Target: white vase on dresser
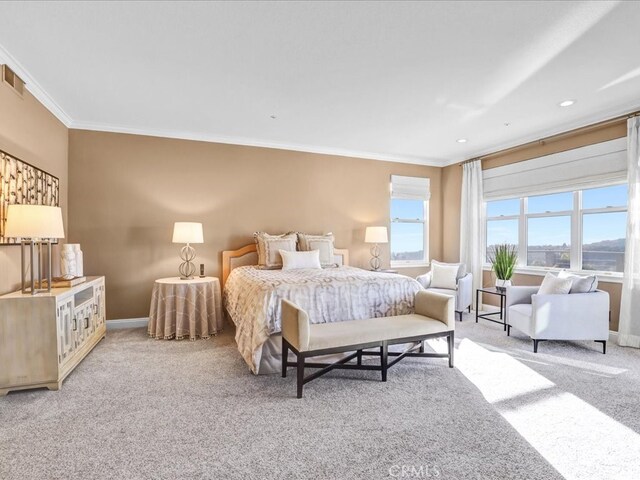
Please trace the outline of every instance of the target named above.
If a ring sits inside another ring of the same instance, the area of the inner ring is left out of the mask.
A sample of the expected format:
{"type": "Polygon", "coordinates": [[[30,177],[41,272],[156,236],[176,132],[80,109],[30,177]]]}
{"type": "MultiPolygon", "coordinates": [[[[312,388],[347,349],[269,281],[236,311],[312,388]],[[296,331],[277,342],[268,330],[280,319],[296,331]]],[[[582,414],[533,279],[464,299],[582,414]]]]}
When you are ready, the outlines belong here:
{"type": "Polygon", "coordinates": [[[50,293],[34,295],[17,292],[0,296],[0,370],[0,397],[13,390],[43,387],[58,391],[63,381],[106,334],[105,287],[105,277],[87,277],[87,281],[70,288],[53,288],[50,293]]]}

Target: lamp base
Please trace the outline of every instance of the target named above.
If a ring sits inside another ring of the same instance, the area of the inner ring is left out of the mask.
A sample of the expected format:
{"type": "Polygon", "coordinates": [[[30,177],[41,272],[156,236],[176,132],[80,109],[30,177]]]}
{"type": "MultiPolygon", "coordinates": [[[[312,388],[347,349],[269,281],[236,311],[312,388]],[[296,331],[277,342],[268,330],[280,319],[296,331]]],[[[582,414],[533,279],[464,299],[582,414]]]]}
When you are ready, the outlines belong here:
{"type": "Polygon", "coordinates": [[[372,256],[372,257],[370,261],[370,265],[372,270],[375,271],[379,271],[381,266],[380,253],[380,249],[378,245],[379,244],[375,244],[371,247],[370,252],[372,256]]]}
{"type": "Polygon", "coordinates": [[[181,250],[180,257],[183,261],[179,266],[180,280],[190,280],[194,278],[194,274],[196,270],[195,265],[191,262],[195,257],[195,249],[187,243],[181,250]]]}
{"type": "Polygon", "coordinates": [[[23,294],[29,294],[34,295],[51,292],[51,242],[47,240],[42,240],[36,241],[32,239],[31,241],[22,240],[21,245],[21,280],[22,286],[21,290],[23,294]],[[29,247],[30,267],[30,279],[27,279],[26,268],[27,245],[29,247]],[[47,276],[43,279],[43,271],[46,263],[47,265],[47,276]],[[46,243],[46,261],[43,257],[43,247],[46,243]],[[45,281],[48,288],[41,288],[45,281]],[[36,268],[38,276],[36,280],[36,268]]]}

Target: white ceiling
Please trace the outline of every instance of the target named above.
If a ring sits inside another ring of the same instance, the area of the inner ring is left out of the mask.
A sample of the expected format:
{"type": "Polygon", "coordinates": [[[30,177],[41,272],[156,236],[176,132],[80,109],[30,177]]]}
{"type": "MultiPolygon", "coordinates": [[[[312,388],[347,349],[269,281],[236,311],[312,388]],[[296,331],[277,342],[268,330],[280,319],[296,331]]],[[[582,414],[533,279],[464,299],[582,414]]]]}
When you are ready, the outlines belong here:
{"type": "Polygon", "coordinates": [[[27,81],[28,88],[70,127],[257,145],[426,164],[444,165],[640,109],[640,2],[312,2],[0,2],[0,63],[7,63],[27,81]],[[557,104],[564,99],[577,99],[575,106],[560,109],[557,104]]]}

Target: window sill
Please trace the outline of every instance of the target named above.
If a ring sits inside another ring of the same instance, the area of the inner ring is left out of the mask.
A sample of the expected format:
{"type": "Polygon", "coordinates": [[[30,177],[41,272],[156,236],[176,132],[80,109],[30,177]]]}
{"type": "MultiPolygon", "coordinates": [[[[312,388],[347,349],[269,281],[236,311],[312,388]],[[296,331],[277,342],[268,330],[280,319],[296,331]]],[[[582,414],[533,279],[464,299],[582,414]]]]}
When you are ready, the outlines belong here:
{"type": "MultiPolygon", "coordinates": [[[[579,271],[577,272],[569,271],[569,273],[582,276],[591,275],[597,275],[599,282],[610,283],[614,283],[623,284],[623,273],[617,273],[593,271],[579,271]]],[[[557,273],[561,270],[559,269],[551,269],[528,267],[517,267],[514,271],[515,274],[520,274],[544,277],[548,272],[557,273]]],[[[484,264],[483,269],[485,271],[491,271],[491,267],[484,264]]]]}
{"type": "Polygon", "coordinates": [[[398,264],[390,263],[390,268],[393,269],[398,269],[419,268],[427,268],[431,265],[428,263],[424,263],[408,264],[404,263],[402,264],[398,264]]]}

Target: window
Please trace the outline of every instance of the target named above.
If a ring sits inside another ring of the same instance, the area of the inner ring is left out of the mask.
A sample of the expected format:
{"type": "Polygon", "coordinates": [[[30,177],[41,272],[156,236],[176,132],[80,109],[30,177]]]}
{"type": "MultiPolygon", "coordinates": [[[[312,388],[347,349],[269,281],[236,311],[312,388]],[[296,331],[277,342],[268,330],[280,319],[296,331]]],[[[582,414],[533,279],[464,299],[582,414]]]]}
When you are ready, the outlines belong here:
{"type": "Polygon", "coordinates": [[[391,264],[395,266],[425,264],[428,259],[428,233],[427,229],[428,219],[429,178],[392,176],[390,207],[390,240],[391,264]]]}
{"type": "Polygon", "coordinates": [[[519,233],[519,229],[520,199],[506,199],[486,203],[487,218],[487,234],[486,243],[487,249],[486,253],[488,262],[491,252],[496,245],[508,243],[509,244],[518,245],[519,233]]]}
{"type": "Polygon", "coordinates": [[[570,268],[571,223],[571,216],[557,216],[533,217],[527,219],[527,260],[526,264],[530,266],[560,268],[570,268]]]}
{"type": "Polygon", "coordinates": [[[517,245],[519,254],[519,265],[544,268],[561,268],[575,270],[622,272],[624,267],[627,206],[628,193],[626,184],[604,187],[486,202],[487,222],[487,254],[496,244],[507,243],[517,245]]]}
{"type": "Polygon", "coordinates": [[[626,184],[612,187],[591,189],[582,191],[582,270],[623,272],[624,268],[624,262],[626,229],[628,188],[626,184]]]}

